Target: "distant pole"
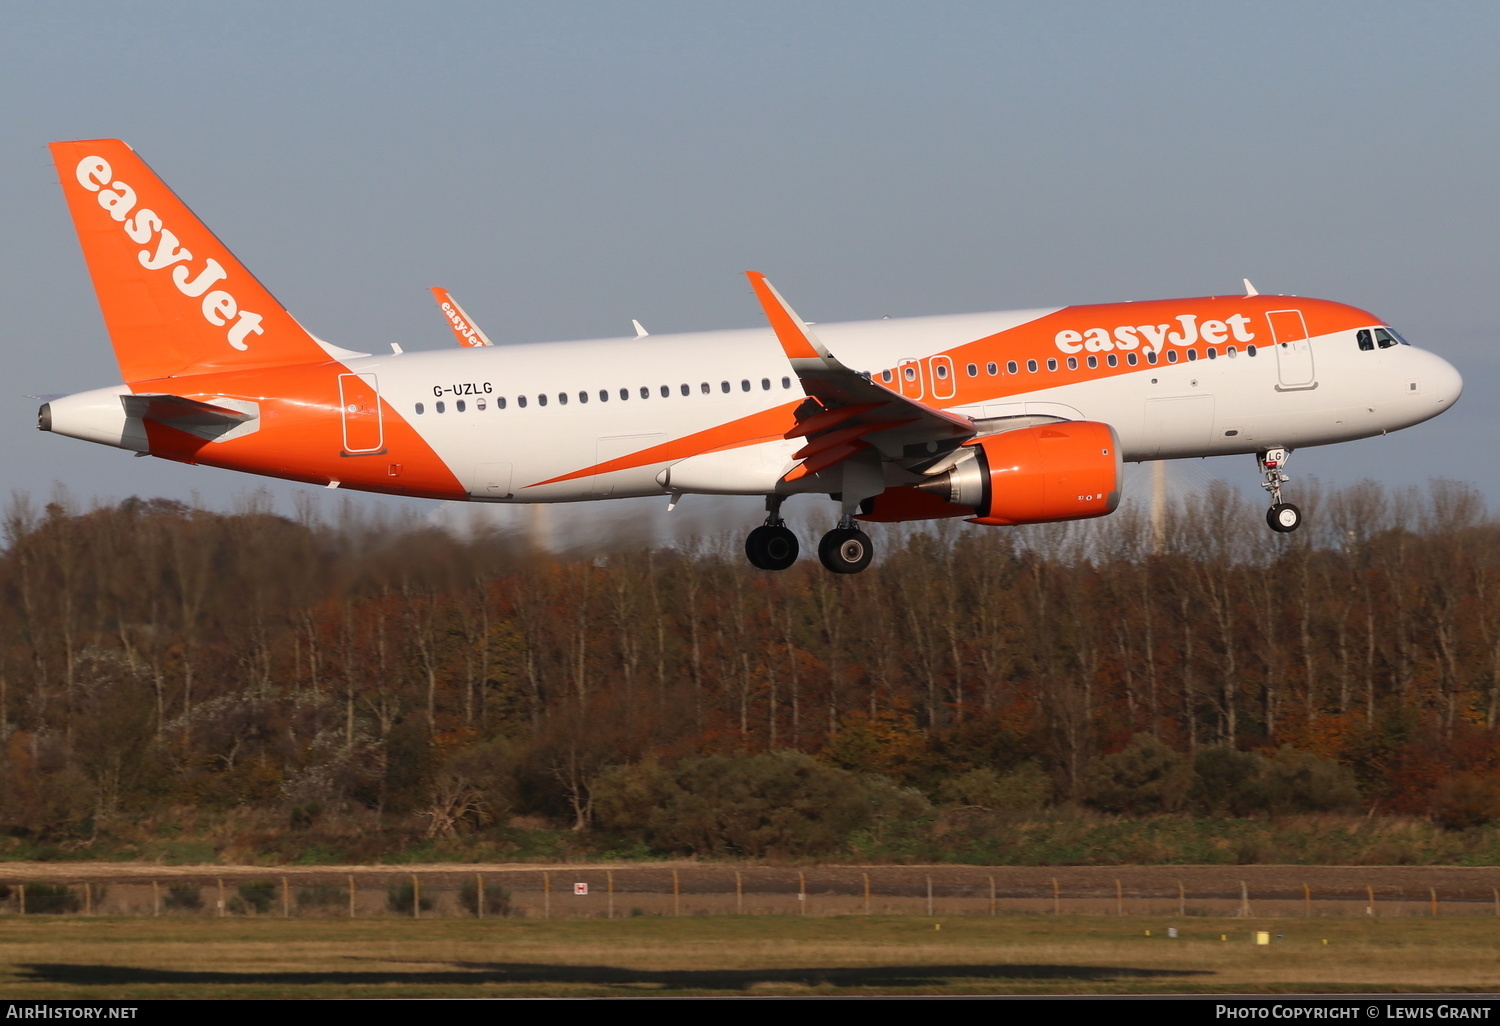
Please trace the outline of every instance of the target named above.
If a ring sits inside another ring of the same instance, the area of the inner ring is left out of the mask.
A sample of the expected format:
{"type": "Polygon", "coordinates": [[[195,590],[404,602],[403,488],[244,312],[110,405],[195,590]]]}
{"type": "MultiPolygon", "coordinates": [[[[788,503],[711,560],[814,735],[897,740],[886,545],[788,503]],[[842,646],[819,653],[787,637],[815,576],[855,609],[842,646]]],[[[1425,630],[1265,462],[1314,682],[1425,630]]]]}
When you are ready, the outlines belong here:
{"type": "Polygon", "coordinates": [[[283,918],[289,918],[290,912],[290,898],[289,887],[287,878],[283,875],[281,882],[283,913],[283,918]]]}
{"type": "Polygon", "coordinates": [[[1178,882],[1179,888],[1179,916],[1185,917],[1186,913],[1185,906],[1185,888],[1183,883],[1180,879],[1178,882]]]}
{"type": "Polygon", "coordinates": [[[735,873],[736,891],[736,915],[743,915],[743,896],[742,873],[737,869],[735,873]]]}
{"type": "Polygon", "coordinates": [[[1123,916],[1123,890],[1121,881],[1117,878],[1116,882],[1117,898],[1117,916],[1123,916]]]}
{"type": "Polygon", "coordinates": [[[1436,918],[1438,914],[1438,904],[1435,889],[1435,887],[1430,888],[1431,904],[1431,915],[1436,918]]]}
{"type": "Polygon", "coordinates": [[[1367,884],[1367,890],[1368,902],[1367,911],[1371,916],[1375,915],[1375,901],[1373,893],[1373,886],[1367,884]]]}
{"type": "Polygon", "coordinates": [[[614,891],[612,870],[607,870],[607,918],[612,919],[614,916],[614,891]]]}
{"type": "Polygon", "coordinates": [[[476,918],[482,919],[483,915],[485,899],[484,888],[482,874],[476,873],[476,908],[475,910],[476,918]]]}
{"type": "Polygon", "coordinates": [[[799,879],[799,898],[800,914],[807,915],[807,897],[804,872],[799,871],[798,875],[799,879]]]}
{"type": "Polygon", "coordinates": [[[413,893],[413,919],[420,918],[420,887],[419,880],[416,874],[412,874],[411,878],[413,893]]]}
{"type": "Polygon", "coordinates": [[[92,894],[90,882],[84,881],[85,901],[85,915],[92,915],[92,894]]]}
{"type": "Polygon", "coordinates": [[[993,875],[989,875],[990,899],[990,912],[991,916],[997,915],[997,902],[995,881],[993,875]]]}
{"type": "Polygon", "coordinates": [[[356,912],[355,894],[356,895],[354,876],[351,873],[347,878],[348,894],[348,906],[349,916],[351,919],[355,918],[356,912]]]}
{"type": "Polygon", "coordinates": [[[224,886],[222,878],[217,879],[217,892],[218,896],[217,900],[218,912],[218,916],[222,917],[226,915],[226,906],[224,886]]]}
{"type": "Polygon", "coordinates": [[[1059,884],[1057,878],[1052,878],[1052,885],[1054,904],[1054,915],[1060,915],[1060,893],[1059,884]]]}
{"type": "Polygon", "coordinates": [[[680,916],[681,912],[680,895],[680,878],[678,869],[674,868],[672,871],[673,885],[674,909],[674,916],[680,916]]]}
{"type": "Polygon", "coordinates": [[[547,871],[543,871],[543,873],[544,919],[550,919],[550,876],[547,871]]]}
{"type": "Polygon", "coordinates": [[[1247,885],[1245,881],[1241,881],[1242,901],[1240,916],[1249,918],[1250,914],[1247,885]]]}
{"type": "MultiPolygon", "coordinates": [[[[153,904],[153,917],[160,916],[160,895],[159,882],[155,880],[152,881],[153,904]]],[[[1497,909],[1500,909],[1500,903],[1497,903],[1497,909]]]]}
{"type": "Polygon", "coordinates": [[[926,878],[927,898],[927,916],[931,918],[934,914],[933,889],[932,879],[929,874],[926,878]]]}
{"type": "Polygon", "coordinates": [[[1311,911],[1310,908],[1310,887],[1304,882],[1304,905],[1305,917],[1310,918],[1311,911]]]}
{"type": "Polygon", "coordinates": [[[863,911],[867,916],[870,912],[870,888],[869,873],[862,873],[863,883],[863,911]]]}
{"type": "Polygon", "coordinates": [[[26,914],[25,891],[25,884],[23,883],[18,885],[19,905],[19,914],[23,916],[26,914]]]}

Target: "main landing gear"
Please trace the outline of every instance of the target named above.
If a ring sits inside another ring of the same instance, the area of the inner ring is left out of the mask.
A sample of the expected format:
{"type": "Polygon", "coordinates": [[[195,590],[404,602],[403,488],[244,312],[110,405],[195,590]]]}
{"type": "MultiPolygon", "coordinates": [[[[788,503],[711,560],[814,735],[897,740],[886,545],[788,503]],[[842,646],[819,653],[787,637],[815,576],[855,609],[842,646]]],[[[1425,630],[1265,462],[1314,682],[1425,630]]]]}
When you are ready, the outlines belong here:
{"type": "Polygon", "coordinates": [[[1279,533],[1289,533],[1296,530],[1302,523],[1302,513],[1296,505],[1282,502],[1281,485],[1290,479],[1283,469],[1291,451],[1284,448],[1274,448],[1260,452],[1257,457],[1258,466],[1263,478],[1262,487],[1269,491],[1272,503],[1266,514],[1267,526],[1279,533]]]}
{"type": "MultiPolygon", "coordinates": [[[[765,523],[751,531],[744,544],[748,561],[758,569],[773,571],[787,570],[799,557],[800,548],[797,537],[785,524],[779,513],[782,496],[771,496],[767,498],[768,515],[765,523]]],[[[846,515],[840,521],[837,527],[824,535],[819,544],[819,558],[825,568],[834,573],[847,574],[859,573],[869,566],[873,556],[873,546],[870,538],[856,527],[852,516],[846,515]]]]}
{"type": "Polygon", "coordinates": [[[782,497],[770,495],[767,499],[767,518],[765,523],[751,532],[746,539],[745,550],[749,562],[758,569],[774,571],[785,570],[792,566],[799,556],[800,548],[797,537],[785,524],[779,513],[782,497]]]}

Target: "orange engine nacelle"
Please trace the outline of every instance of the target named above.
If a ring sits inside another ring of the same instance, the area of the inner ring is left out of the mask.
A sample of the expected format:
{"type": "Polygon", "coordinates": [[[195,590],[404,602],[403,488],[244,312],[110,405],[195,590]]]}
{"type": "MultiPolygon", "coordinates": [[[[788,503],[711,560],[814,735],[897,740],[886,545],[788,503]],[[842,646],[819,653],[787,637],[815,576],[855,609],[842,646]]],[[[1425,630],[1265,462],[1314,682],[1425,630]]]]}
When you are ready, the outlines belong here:
{"type": "Polygon", "coordinates": [[[941,500],[948,507],[966,507],[976,512],[971,522],[989,525],[1018,525],[1099,517],[1113,512],[1119,503],[1123,481],[1123,465],[1117,435],[1111,426],[1100,422],[1072,421],[1032,426],[975,439],[965,446],[974,450],[974,457],[916,488],[941,500]]]}

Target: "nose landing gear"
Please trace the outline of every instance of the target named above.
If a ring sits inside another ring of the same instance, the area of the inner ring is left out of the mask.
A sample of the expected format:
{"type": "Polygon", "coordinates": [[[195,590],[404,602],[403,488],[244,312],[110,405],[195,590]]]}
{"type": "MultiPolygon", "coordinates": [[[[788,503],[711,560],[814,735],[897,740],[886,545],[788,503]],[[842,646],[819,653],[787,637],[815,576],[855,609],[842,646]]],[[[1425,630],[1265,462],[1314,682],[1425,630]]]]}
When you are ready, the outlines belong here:
{"type": "Polygon", "coordinates": [[[1279,533],[1289,533],[1296,530],[1302,523],[1302,513],[1296,505],[1282,502],[1281,486],[1290,479],[1283,469],[1292,451],[1285,448],[1273,448],[1260,452],[1257,456],[1258,467],[1263,477],[1262,487],[1269,491],[1272,503],[1266,514],[1267,526],[1279,533]]]}

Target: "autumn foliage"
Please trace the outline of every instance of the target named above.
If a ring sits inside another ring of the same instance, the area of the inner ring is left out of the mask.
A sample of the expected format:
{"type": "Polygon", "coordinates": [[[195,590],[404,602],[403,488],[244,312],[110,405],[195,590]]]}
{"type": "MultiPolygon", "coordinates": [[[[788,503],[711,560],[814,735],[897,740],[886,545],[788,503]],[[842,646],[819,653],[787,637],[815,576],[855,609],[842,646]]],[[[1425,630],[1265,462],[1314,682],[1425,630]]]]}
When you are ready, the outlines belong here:
{"type": "Polygon", "coordinates": [[[1129,507],[1106,521],[1009,530],[938,524],[882,529],[878,564],[858,577],[831,576],[808,560],[779,575],[746,566],[734,540],[556,558],[508,534],[459,535],[416,523],[278,516],[252,501],[233,514],[138,499],[82,511],[62,497],[40,508],[18,498],[6,513],[0,585],[0,827],[11,837],[81,845],[117,824],[180,809],[274,820],[283,856],[338,817],[433,841],[534,823],[677,853],[768,854],[824,851],[956,809],[1017,813],[1066,804],[1122,815],[1266,816],[1331,811],[1429,817],[1456,831],[1500,819],[1500,530],[1471,488],[1441,481],[1419,495],[1362,484],[1307,501],[1308,526],[1289,537],[1267,533],[1256,509],[1223,487],[1184,503],[1157,525],[1129,507]]]}

